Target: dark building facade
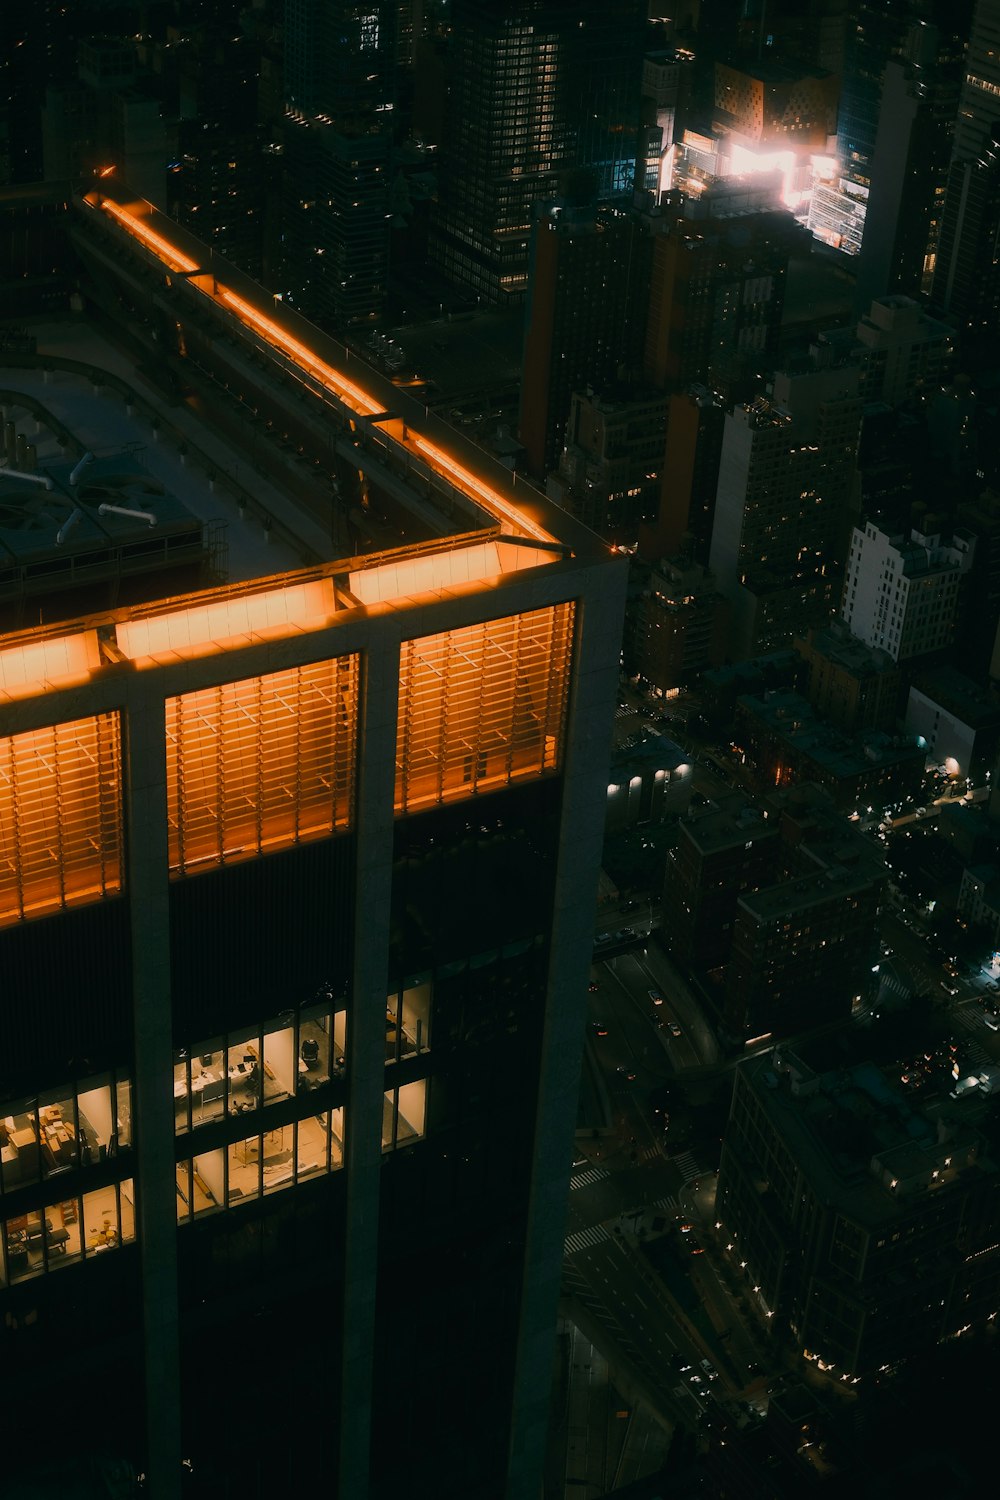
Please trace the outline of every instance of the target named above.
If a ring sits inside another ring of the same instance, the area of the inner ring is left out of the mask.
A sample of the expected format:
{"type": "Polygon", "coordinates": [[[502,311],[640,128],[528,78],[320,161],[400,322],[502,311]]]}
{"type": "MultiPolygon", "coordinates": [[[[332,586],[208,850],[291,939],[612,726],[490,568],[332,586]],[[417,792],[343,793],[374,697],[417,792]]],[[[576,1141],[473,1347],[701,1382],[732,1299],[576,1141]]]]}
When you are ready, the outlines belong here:
{"type": "Polygon", "coordinates": [[[283,272],[282,291],[307,315],[330,327],[344,328],[375,318],[384,307],[388,270],[390,217],[387,206],[392,152],[392,119],[395,96],[398,7],[386,0],[364,7],[338,0],[290,0],[284,18],[285,98],[283,272]]]}
{"type": "MultiPolygon", "coordinates": [[[[454,449],[417,403],[392,427],[367,428],[394,390],[370,371],[341,370],[342,350],[216,258],[214,276],[192,276],[208,251],[169,221],[96,194],[73,205],[74,238],[87,267],[200,336],[226,332],[269,369],[275,411],[305,401],[362,463],[421,467],[424,502],[438,490],[462,532],[346,564],[335,560],[0,639],[0,945],[4,960],[0,1289],[6,1356],[23,1374],[8,1420],[29,1431],[40,1385],[68,1346],[85,1347],[114,1375],[116,1397],[99,1441],[134,1457],[155,1497],[180,1495],[183,1458],[220,1494],[230,1485],[237,1428],[241,1486],[290,1494],[532,1497],[544,1441],[589,960],[625,569],[579,528],[495,464],[454,449]],[[295,1419],[246,1422],[251,1379],[295,1393],[295,1419]]],[[[93,1410],[69,1402],[48,1451],[78,1457],[94,1449],[93,1410]]]]}
{"type": "Polygon", "coordinates": [[[986,1326],[995,1312],[1000,1266],[994,1243],[998,1193],[995,1146],[979,1100],[913,1099],[894,1077],[869,1062],[824,1073],[779,1048],[770,1056],[748,1060],[738,1068],[719,1175],[716,1216],[721,1244],[746,1277],[748,1301],[775,1342],[790,1338],[798,1350],[836,1380],[862,1378],[966,1330],[986,1326]]]}
{"type": "Polygon", "coordinates": [[[599,199],[630,198],[636,173],[646,7],[634,0],[611,7],[594,0],[569,8],[549,0],[457,0],[450,18],[449,94],[446,129],[439,162],[438,212],[431,231],[430,254],[446,274],[488,302],[506,304],[523,300],[527,289],[533,205],[556,198],[566,172],[584,168],[599,199]]]}

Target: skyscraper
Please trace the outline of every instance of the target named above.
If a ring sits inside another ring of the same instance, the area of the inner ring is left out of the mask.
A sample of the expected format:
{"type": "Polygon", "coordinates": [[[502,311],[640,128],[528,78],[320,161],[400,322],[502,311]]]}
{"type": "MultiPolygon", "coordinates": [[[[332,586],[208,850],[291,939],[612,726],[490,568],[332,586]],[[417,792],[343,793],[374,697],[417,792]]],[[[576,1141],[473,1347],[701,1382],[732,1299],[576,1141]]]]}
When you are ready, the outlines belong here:
{"type": "Polygon", "coordinates": [[[842,80],[837,125],[837,162],[834,176],[814,189],[808,225],[818,235],[850,255],[859,253],[864,233],[881,104],[883,75],[890,57],[898,50],[913,8],[910,0],[852,0],[847,16],[842,80]]]}
{"type": "Polygon", "coordinates": [[[573,393],[590,388],[604,392],[634,365],[633,348],[637,340],[636,310],[641,307],[646,279],[640,268],[646,246],[635,215],[556,202],[537,214],[533,235],[529,302],[527,309],[519,429],[530,473],[541,478],[556,465],[561,451],[573,393]]]}
{"type": "Polygon", "coordinates": [[[909,24],[900,56],[889,59],[883,76],[881,105],[870,170],[872,186],[858,266],[855,307],[862,314],[872,299],[898,292],[912,296],[929,291],[936,261],[942,214],[972,6],[967,3],[949,6],[946,16],[940,7],[938,23],[922,19],[909,24]]]}
{"type": "Polygon", "coordinates": [[[1000,327],[1000,99],[996,119],[988,131],[983,146],[975,157],[953,160],[948,181],[932,295],[933,302],[941,312],[951,314],[965,333],[964,347],[967,354],[984,349],[991,352],[1000,327]]]}
{"type": "Polygon", "coordinates": [[[738,659],[788,643],[792,635],[827,619],[838,590],[854,480],[861,419],[857,369],[846,367],[823,370],[809,368],[776,374],[771,398],[761,397],[726,414],[709,562],[722,593],[732,601],[733,615],[730,654],[738,659]]]}
{"type": "Polygon", "coordinates": [[[563,1231],[625,578],[605,547],[380,379],[222,262],[164,216],[98,194],[72,206],[73,232],[83,264],[197,341],[203,375],[241,366],[243,387],[283,421],[297,412],[403,503],[415,475],[418,543],[0,637],[0,945],[4,966],[0,1294],[7,1360],[21,1372],[7,1410],[12,1427],[33,1425],[39,1388],[74,1346],[108,1374],[110,1409],[67,1394],[49,1451],[86,1452],[101,1438],[140,1457],[154,1498],[178,1495],[183,1458],[214,1488],[295,1494],[533,1497],[546,1428],[563,1231]]]}
{"type": "Polygon", "coordinates": [[[395,79],[397,5],[382,0],[361,6],[346,0],[290,0],[285,13],[286,130],[285,135],[286,220],[283,235],[285,275],[282,289],[298,307],[327,326],[342,328],[376,317],[383,308],[388,267],[390,221],[386,201],[391,153],[395,79]]]}
{"type": "Polygon", "coordinates": [[[489,302],[520,301],[526,293],[533,205],[556,197],[564,173],[575,168],[590,169],[598,198],[630,197],[636,171],[646,6],[635,0],[609,7],[601,0],[585,0],[572,8],[547,0],[456,0],[451,13],[451,83],[446,137],[440,153],[438,211],[431,238],[431,253],[448,275],[489,302]]]}

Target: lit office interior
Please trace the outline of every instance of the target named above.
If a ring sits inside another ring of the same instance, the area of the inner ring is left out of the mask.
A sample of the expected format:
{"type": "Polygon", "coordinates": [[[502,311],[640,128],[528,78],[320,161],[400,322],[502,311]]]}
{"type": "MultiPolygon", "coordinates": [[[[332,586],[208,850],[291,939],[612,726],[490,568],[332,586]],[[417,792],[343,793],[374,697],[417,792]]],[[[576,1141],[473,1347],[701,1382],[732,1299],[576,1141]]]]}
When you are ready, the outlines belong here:
{"type": "Polygon", "coordinates": [[[134,1192],[133,1180],[128,1178],[81,1195],[55,1197],[43,1207],[8,1217],[4,1222],[4,1258],[0,1262],[0,1283],[11,1284],[76,1263],[133,1241],[135,1237],[134,1192]]]}

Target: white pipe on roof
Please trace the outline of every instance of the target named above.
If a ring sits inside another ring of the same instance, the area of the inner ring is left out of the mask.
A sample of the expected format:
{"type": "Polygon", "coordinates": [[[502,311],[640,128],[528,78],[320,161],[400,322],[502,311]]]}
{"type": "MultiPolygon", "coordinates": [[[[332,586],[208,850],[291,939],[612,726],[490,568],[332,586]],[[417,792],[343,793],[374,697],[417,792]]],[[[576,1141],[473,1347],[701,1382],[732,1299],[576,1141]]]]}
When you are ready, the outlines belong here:
{"type": "Polygon", "coordinates": [[[102,503],[98,508],[98,516],[111,513],[131,518],[145,520],[151,527],[157,525],[157,518],[152,513],[108,503],[102,503]]]}
{"type": "Polygon", "coordinates": [[[29,473],[5,467],[0,470],[0,475],[21,479],[40,485],[48,491],[53,491],[53,481],[49,476],[29,473]]]}
{"type": "Polygon", "coordinates": [[[74,486],[77,484],[79,477],[83,471],[89,464],[93,460],[94,456],[92,452],[87,451],[80,459],[72,471],[69,477],[69,485],[74,486]]]}

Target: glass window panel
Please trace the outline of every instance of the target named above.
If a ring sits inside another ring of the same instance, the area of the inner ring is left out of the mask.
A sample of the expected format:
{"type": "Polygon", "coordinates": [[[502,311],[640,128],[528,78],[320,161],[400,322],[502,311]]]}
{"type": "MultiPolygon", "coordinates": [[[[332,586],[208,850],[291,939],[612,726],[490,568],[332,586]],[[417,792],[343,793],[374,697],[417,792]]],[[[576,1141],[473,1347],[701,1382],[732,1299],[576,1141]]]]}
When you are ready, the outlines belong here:
{"type": "Polygon", "coordinates": [[[261,1047],[259,1034],[252,1032],[231,1041],[228,1051],[227,1063],[229,1086],[229,1109],[231,1114],[241,1114],[258,1108],[260,1103],[262,1072],[260,1059],[261,1047]]]}
{"type": "Polygon", "coordinates": [[[41,1211],[33,1211],[7,1220],[5,1228],[5,1239],[8,1277],[12,1283],[40,1273],[44,1268],[44,1253],[41,1211]]]}
{"type": "Polygon", "coordinates": [[[191,1112],[190,1064],[187,1051],[174,1054],[173,1092],[174,1100],[175,1134],[183,1133],[190,1129],[191,1122],[190,1118],[191,1112]]]}
{"type": "Polygon", "coordinates": [[[187,1223],[191,1216],[192,1190],[191,1185],[191,1159],[176,1163],[175,1174],[177,1223],[187,1223]]]}
{"type": "Polygon", "coordinates": [[[75,1100],[63,1091],[42,1096],[39,1100],[38,1113],[38,1133],[43,1174],[48,1176],[75,1166],[78,1161],[78,1145],[75,1100]]]}
{"type": "Polygon", "coordinates": [[[119,1149],[131,1148],[131,1130],[132,1126],[131,1103],[131,1082],[128,1074],[120,1071],[116,1073],[116,1094],[115,1098],[116,1116],[116,1134],[109,1145],[109,1155],[115,1155],[119,1149]]]}
{"type": "Polygon", "coordinates": [[[195,1216],[221,1208],[225,1202],[224,1179],[225,1150],[219,1149],[195,1157],[193,1162],[192,1183],[192,1211],[195,1216]]]}
{"type": "Polygon", "coordinates": [[[265,1104],[292,1096],[295,1091],[297,1068],[295,1041],[294,1017],[290,1015],[286,1018],[266,1023],[264,1033],[263,1077],[263,1096],[265,1104]]]}
{"type": "Polygon", "coordinates": [[[3,1134],[7,1138],[1,1148],[4,1191],[38,1181],[40,1172],[41,1158],[37,1134],[36,1113],[27,1100],[8,1106],[10,1111],[3,1119],[3,1134]]]}
{"type": "Polygon", "coordinates": [[[262,1168],[264,1193],[268,1193],[290,1185],[294,1182],[295,1161],[294,1140],[294,1126],[291,1124],[264,1132],[262,1140],[262,1168]]]}
{"type": "Polygon", "coordinates": [[[352,814],[356,718],[357,657],[352,656],[222,685],[166,700],[170,867],[178,875],[293,844],[349,826],[352,814]]]}
{"type": "Polygon", "coordinates": [[[403,812],[430,804],[459,799],[526,777],[536,777],[556,769],[560,759],[568,689],[574,606],[569,602],[402,643],[397,733],[396,811],[403,812]]]}
{"type": "Polygon", "coordinates": [[[383,1102],[382,1141],[382,1151],[392,1150],[394,1142],[395,1091],[391,1090],[385,1092],[383,1102]]]}
{"type": "Polygon", "coordinates": [[[424,1135],[426,1088],[426,1080],[421,1079],[401,1087],[398,1091],[398,1101],[396,1131],[396,1145],[403,1145],[424,1135]]]}
{"type": "Polygon", "coordinates": [[[118,714],[106,714],[0,739],[0,925],[118,892],[121,884],[121,788],[118,714]]]}
{"type": "Polygon", "coordinates": [[[299,1037],[299,1058],[297,1068],[299,1089],[307,1089],[329,1081],[330,1073],[330,1001],[324,1004],[303,1008],[300,1014],[299,1037]]]}
{"type": "Polygon", "coordinates": [[[117,1247],[119,1242],[118,1208],[115,1184],[110,1184],[105,1187],[83,1195],[83,1230],[84,1252],[87,1257],[117,1247]]]}
{"type": "Polygon", "coordinates": [[[47,1262],[49,1270],[55,1270],[80,1259],[82,1252],[82,1230],[79,1200],[72,1198],[50,1205],[45,1209],[47,1262]]]}
{"type": "Polygon", "coordinates": [[[431,987],[429,982],[404,989],[402,996],[400,1038],[401,1055],[410,1055],[426,1051],[429,1046],[430,1005],[431,987]]]}
{"type": "Polygon", "coordinates": [[[191,1117],[194,1128],[224,1116],[227,1081],[226,1056],[220,1039],[200,1044],[200,1050],[190,1057],[191,1093],[191,1117]]]}
{"type": "Polygon", "coordinates": [[[236,1202],[260,1196],[261,1158],[261,1137],[256,1135],[233,1143],[227,1149],[228,1187],[228,1202],[231,1207],[236,1202]]]}
{"type": "Polygon", "coordinates": [[[385,1037],[385,1057],[386,1061],[396,1060],[400,1053],[400,998],[398,994],[387,995],[386,1008],[385,1037]]]}
{"type": "Polygon", "coordinates": [[[81,1161],[85,1164],[97,1164],[106,1160],[114,1131],[112,1108],[112,1089],[109,1075],[100,1078],[89,1080],[80,1085],[77,1098],[79,1140],[81,1161]]]}
{"type": "Polygon", "coordinates": [[[330,1149],[331,1147],[330,1162],[331,1170],[337,1170],[343,1167],[344,1159],[344,1108],[336,1108],[331,1113],[330,1149]]]}
{"type": "Polygon", "coordinates": [[[297,1170],[299,1179],[327,1171],[329,1127],[329,1117],[325,1112],[314,1116],[309,1116],[297,1123],[297,1170]]]}
{"type": "Polygon", "coordinates": [[[119,1186],[121,1238],[121,1243],[125,1244],[134,1241],[135,1231],[134,1182],[130,1177],[122,1180],[119,1186]]]}
{"type": "Polygon", "coordinates": [[[341,1001],[341,1009],[335,1009],[333,1020],[332,1077],[339,1078],[344,1076],[346,1069],[346,1043],[347,1013],[341,1001]]]}

